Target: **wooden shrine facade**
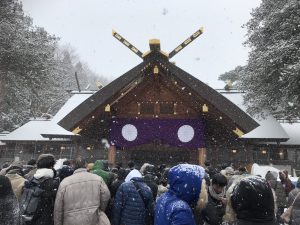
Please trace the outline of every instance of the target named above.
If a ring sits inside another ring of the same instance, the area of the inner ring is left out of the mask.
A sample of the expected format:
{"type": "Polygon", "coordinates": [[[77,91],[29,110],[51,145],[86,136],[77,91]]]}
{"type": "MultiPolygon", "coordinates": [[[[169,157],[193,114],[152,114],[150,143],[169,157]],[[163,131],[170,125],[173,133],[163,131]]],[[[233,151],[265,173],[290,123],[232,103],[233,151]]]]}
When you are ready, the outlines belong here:
{"type": "MultiPolygon", "coordinates": [[[[101,89],[78,106],[59,122],[62,127],[84,137],[91,138],[100,142],[103,138],[109,140],[112,144],[108,152],[108,158],[111,165],[121,160],[125,163],[131,159],[142,162],[174,164],[181,162],[187,162],[203,164],[207,154],[212,160],[214,149],[234,149],[245,147],[245,143],[239,138],[244,134],[249,132],[260,125],[242,110],[219,93],[169,61],[169,55],[161,51],[159,40],[150,40],[150,51],[142,55],[143,62],[101,89]],[[176,146],[168,144],[158,136],[149,140],[145,143],[134,146],[116,146],[112,141],[112,127],[115,120],[155,121],[174,121],[187,120],[202,121],[204,125],[201,131],[203,136],[203,144],[196,145],[191,148],[186,148],[181,145],[176,146]]],[[[246,156],[245,162],[249,161],[246,156]]]]}

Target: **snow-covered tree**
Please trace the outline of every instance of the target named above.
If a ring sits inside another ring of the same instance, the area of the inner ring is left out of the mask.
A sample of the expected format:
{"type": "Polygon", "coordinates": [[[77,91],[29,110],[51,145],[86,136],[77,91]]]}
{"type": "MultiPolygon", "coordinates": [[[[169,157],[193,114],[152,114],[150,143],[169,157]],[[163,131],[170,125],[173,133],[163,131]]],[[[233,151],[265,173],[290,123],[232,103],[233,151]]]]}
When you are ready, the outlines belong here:
{"type": "Polygon", "coordinates": [[[236,81],[239,81],[241,76],[243,76],[244,71],[244,67],[240,66],[237,66],[236,68],[230,71],[224,73],[220,75],[218,79],[224,81],[226,84],[225,89],[231,89],[236,81]]]}
{"type": "Polygon", "coordinates": [[[247,92],[245,100],[249,107],[249,112],[260,112],[262,108],[268,109],[279,117],[291,118],[296,117],[300,117],[300,0],[262,0],[261,5],[252,11],[252,17],[249,22],[245,25],[248,30],[246,45],[251,48],[249,56],[248,63],[245,67],[244,74],[240,78],[240,87],[247,92]]]}
{"type": "Polygon", "coordinates": [[[90,86],[88,83],[92,81],[97,75],[92,72],[85,63],[81,63],[79,57],[72,48],[64,48],[58,44],[58,39],[54,35],[50,35],[44,28],[33,26],[32,19],[24,14],[21,3],[17,0],[1,0],[0,3],[0,131],[7,130],[9,131],[18,127],[24,123],[31,117],[39,117],[45,113],[55,114],[56,112],[69,97],[67,90],[77,90],[77,86],[74,74],[77,69],[80,82],[83,88],[90,86]]]}
{"type": "Polygon", "coordinates": [[[57,40],[54,36],[50,35],[42,28],[32,26],[32,19],[24,14],[21,4],[15,0],[5,0],[0,2],[0,81],[1,85],[0,100],[0,122],[2,129],[11,129],[23,123],[29,116],[34,116],[40,104],[40,95],[52,79],[49,75],[55,68],[55,61],[53,57],[53,52],[55,48],[57,40]]]}

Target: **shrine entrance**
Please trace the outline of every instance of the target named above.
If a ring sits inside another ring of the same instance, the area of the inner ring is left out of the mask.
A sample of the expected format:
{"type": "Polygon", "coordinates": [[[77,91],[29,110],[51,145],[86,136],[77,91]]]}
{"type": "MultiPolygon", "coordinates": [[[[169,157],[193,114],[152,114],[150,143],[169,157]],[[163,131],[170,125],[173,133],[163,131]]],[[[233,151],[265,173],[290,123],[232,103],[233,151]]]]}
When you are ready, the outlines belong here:
{"type": "Polygon", "coordinates": [[[198,149],[192,149],[182,148],[171,146],[164,144],[156,144],[150,143],[152,144],[148,144],[134,147],[121,150],[120,153],[123,156],[122,159],[123,166],[127,164],[129,160],[133,160],[139,167],[144,163],[149,163],[155,165],[166,164],[167,166],[171,166],[175,165],[179,163],[187,163],[187,162],[191,163],[198,164],[198,149]]]}

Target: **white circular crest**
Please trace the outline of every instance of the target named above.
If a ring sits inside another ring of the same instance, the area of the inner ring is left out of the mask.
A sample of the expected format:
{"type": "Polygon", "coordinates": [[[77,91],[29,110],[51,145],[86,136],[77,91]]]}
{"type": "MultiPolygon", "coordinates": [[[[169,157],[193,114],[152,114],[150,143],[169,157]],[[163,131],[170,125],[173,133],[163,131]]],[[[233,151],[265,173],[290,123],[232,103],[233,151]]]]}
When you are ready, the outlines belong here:
{"type": "Polygon", "coordinates": [[[178,130],[178,137],[180,141],[186,143],[186,142],[190,142],[193,139],[194,135],[194,128],[189,125],[185,125],[181,126],[178,130]]]}
{"type": "Polygon", "coordinates": [[[123,126],[122,131],[122,136],[128,141],[134,141],[137,137],[137,129],[134,125],[130,124],[127,124],[123,126]]]}

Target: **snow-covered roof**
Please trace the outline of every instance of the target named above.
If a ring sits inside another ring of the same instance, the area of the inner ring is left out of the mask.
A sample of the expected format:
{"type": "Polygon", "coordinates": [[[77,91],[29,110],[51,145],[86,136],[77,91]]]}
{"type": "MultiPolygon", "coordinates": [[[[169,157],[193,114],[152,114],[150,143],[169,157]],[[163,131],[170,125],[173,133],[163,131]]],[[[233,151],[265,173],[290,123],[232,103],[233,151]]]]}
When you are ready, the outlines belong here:
{"type": "Polygon", "coordinates": [[[73,110],[75,108],[92,95],[95,92],[87,91],[83,92],[75,92],[74,95],[72,95],[62,107],[56,114],[52,119],[53,122],[57,123],[73,110]]]}
{"type": "Polygon", "coordinates": [[[32,120],[17,129],[13,131],[9,134],[0,138],[0,140],[5,142],[6,141],[49,141],[49,139],[48,138],[44,138],[41,134],[54,134],[64,136],[73,136],[74,134],[62,128],[62,127],[55,123],[50,120],[32,120]]]}
{"type": "Polygon", "coordinates": [[[300,145],[300,123],[298,122],[296,123],[281,123],[281,125],[284,129],[288,135],[290,139],[286,142],[282,143],[285,145],[300,145]]]}
{"type": "MultiPolygon", "coordinates": [[[[55,137],[56,136],[60,138],[73,136],[77,136],[71,132],[66,130],[57,124],[57,123],[76,107],[93,94],[94,92],[89,91],[87,92],[75,92],[73,96],[69,99],[67,101],[63,106],[51,120],[41,119],[36,120],[32,120],[20,127],[5,136],[0,136],[0,140],[4,141],[49,141],[49,138],[46,136],[51,136],[55,137]]],[[[51,139],[54,140],[62,140],[60,139],[51,139]]]]}
{"type": "MultiPolygon", "coordinates": [[[[242,138],[253,139],[288,139],[289,137],[288,135],[277,120],[269,113],[268,112],[264,112],[264,118],[260,116],[253,117],[253,118],[260,126],[242,136],[242,138]]],[[[232,102],[245,112],[247,113],[246,106],[244,105],[244,101],[243,97],[244,93],[236,91],[219,91],[221,94],[232,102]]]]}

